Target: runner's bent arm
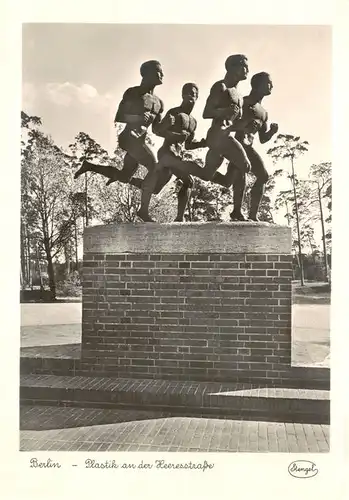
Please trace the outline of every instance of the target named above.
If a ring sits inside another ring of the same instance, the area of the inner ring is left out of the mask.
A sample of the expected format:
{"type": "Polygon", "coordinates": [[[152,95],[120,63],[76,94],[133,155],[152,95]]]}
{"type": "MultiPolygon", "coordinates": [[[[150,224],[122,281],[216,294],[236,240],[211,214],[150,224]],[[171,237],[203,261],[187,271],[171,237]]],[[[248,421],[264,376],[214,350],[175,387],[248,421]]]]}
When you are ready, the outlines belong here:
{"type": "Polygon", "coordinates": [[[162,123],[162,114],[164,110],[164,105],[162,101],[160,99],[160,110],[158,114],[156,115],[152,124],[152,132],[157,135],[159,136],[163,136],[161,135],[162,123]]]}
{"type": "Polygon", "coordinates": [[[261,143],[263,144],[269,141],[274,135],[278,130],[278,128],[277,124],[273,123],[270,126],[269,131],[267,125],[267,121],[265,121],[259,131],[259,138],[261,143]]]}
{"type": "Polygon", "coordinates": [[[206,141],[207,140],[203,139],[199,141],[194,140],[195,135],[194,132],[186,139],[185,144],[185,148],[188,150],[192,150],[201,148],[206,147],[206,141]]]}
{"type": "Polygon", "coordinates": [[[222,99],[224,95],[225,85],[221,82],[216,82],[212,87],[209,95],[207,99],[203,114],[203,119],[231,119],[233,113],[239,110],[233,108],[239,108],[235,105],[222,108],[221,105],[222,99]]]}
{"type": "Polygon", "coordinates": [[[136,97],[134,93],[133,89],[127,89],[124,94],[117,111],[115,116],[114,123],[120,122],[121,123],[125,123],[129,125],[139,126],[143,124],[144,120],[144,114],[130,114],[129,111],[133,104],[136,97]]]}
{"type": "Polygon", "coordinates": [[[188,135],[187,133],[181,133],[175,132],[171,130],[175,122],[175,116],[171,112],[167,112],[164,118],[158,126],[158,135],[165,138],[165,140],[169,141],[174,143],[183,142],[187,139],[188,135]]]}

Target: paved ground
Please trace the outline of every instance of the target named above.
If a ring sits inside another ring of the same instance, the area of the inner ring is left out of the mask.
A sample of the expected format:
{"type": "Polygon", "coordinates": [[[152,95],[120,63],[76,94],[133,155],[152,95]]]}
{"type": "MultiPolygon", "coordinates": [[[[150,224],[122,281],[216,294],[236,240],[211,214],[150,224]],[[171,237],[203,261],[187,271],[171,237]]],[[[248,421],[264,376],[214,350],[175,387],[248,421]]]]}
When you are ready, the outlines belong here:
{"type": "Polygon", "coordinates": [[[269,452],[316,453],[329,451],[329,426],[285,423],[236,421],[211,418],[167,416],[161,413],[147,413],[139,411],[87,409],[80,408],[28,407],[21,407],[21,432],[20,451],[27,451],[172,451],[189,452],[193,451],[212,452],[269,452]]]}
{"type": "MultiPolygon", "coordinates": [[[[60,352],[67,351],[67,355],[79,350],[78,345],[81,339],[81,303],[65,303],[61,304],[21,304],[21,346],[25,355],[30,355],[34,346],[67,346],[76,344],[69,349],[63,348],[60,352]]],[[[329,366],[330,356],[330,306],[325,304],[318,305],[295,304],[293,308],[292,355],[293,364],[307,366],[311,365],[322,366],[329,366]]]]}
{"type": "Polygon", "coordinates": [[[32,304],[21,304],[21,347],[26,348],[26,347],[43,346],[80,343],[81,339],[81,303],[71,303],[49,304],[34,303],[32,304]]]}
{"type": "Polygon", "coordinates": [[[45,325],[66,324],[77,324],[81,323],[81,316],[82,304],[81,303],[29,303],[21,304],[21,326],[45,325]]]}
{"type": "Polygon", "coordinates": [[[330,305],[326,304],[298,304],[292,306],[292,356],[293,364],[298,365],[310,365],[330,367],[330,305]]]}

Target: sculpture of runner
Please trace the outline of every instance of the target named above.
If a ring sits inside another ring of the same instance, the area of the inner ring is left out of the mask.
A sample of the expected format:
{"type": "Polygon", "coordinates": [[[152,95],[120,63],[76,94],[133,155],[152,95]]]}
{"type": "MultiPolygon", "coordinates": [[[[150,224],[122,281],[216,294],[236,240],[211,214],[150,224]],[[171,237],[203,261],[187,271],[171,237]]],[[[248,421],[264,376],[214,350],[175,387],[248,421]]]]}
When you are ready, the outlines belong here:
{"type": "MultiPolygon", "coordinates": [[[[268,115],[266,111],[261,104],[264,97],[270,95],[273,87],[269,73],[263,72],[254,75],[251,80],[251,91],[249,95],[244,98],[243,111],[243,116],[241,122],[237,126],[238,131],[236,132],[235,137],[242,145],[251,164],[251,172],[255,175],[256,180],[251,190],[251,203],[249,215],[249,219],[254,221],[258,220],[257,214],[263,194],[265,185],[268,180],[268,175],[263,160],[253,147],[253,141],[257,131],[261,143],[265,143],[271,139],[278,130],[278,125],[271,122],[269,130],[267,125],[268,115]]],[[[217,172],[212,181],[226,187],[233,185],[234,201],[234,208],[230,218],[233,220],[246,220],[241,212],[241,207],[245,190],[246,182],[246,174],[238,167],[234,161],[231,161],[228,166],[226,175],[217,172]]]]}
{"type": "Polygon", "coordinates": [[[236,129],[236,124],[241,121],[242,115],[243,99],[236,89],[239,82],[247,78],[248,70],[248,65],[246,56],[239,54],[229,56],[225,63],[226,73],[225,77],[214,84],[211,89],[204,108],[203,117],[207,119],[212,119],[212,124],[207,133],[206,144],[209,149],[207,153],[204,168],[194,162],[189,163],[176,166],[176,176],[179,171],[196,176],[203,180],[207,181],[212,180],[215,174],[225,158],[229,161],[234,163],[244,175],[251,167],[250,162],[243,147],[233,134],[236,129]]]}
{"type": "MultiPolygon", "coordinates": [[[[146,143],[147,130],[151,125],[153,133],[158,134],[158,128],[161,121],[163,109],[163,103],[154,93],[154,88],[162,83],[163,77],[163,72],[159,61],[150,60],[142,64],[140,70],[142,80],[140,85],[126,90],[120,103],[115,117],[114,122],[126,123],[125,127],[119,136],[119,147],[127,152],[124,158],[123,168],[120,170],[113,166],[97,165],[84,160],[80,168],[75,174],[74,178],[78,178],[81,175],[89,171],[97,173],[109,178],[109,182],[119,181],[125,183],[129,183],[138,186],[141,179],[132,179],[140,164],[144,166],[150,171],[154,170],[156,163],[156,159],[154,154],[146,143]]],[[[140,218],[143,215],[147,218],[147,214],[140,214],[140,218]]]]}
{"type": "MultiPolygon", "coordinates": [[[[152,194],[157,194],[170,179],[173,174],[182,180],[183,184],[178,194],[178,212],[175,221],[183,221],[184,212],[189,198],[193,182],[191,176],[187,173],[190,168],[199,166],[196,162],[184,159],[185,150],[192,150],[205,147],[206,142],[203,138],[200,142],[194,140],[197,123],[191,114],[198,96],[198,88],[196,84],[192,83],[186,83],[182,89],[182,102],[180,106],[170,109],[159,126],[158,133],[164,137],[164,142],[158,152],[158,163],[155,169],[149,172],[142,185],[142,202],[140,213],[147,214],[150,201],[152,194]]],[[[151,221],[150,216],[146,220],[151,221]]]]}

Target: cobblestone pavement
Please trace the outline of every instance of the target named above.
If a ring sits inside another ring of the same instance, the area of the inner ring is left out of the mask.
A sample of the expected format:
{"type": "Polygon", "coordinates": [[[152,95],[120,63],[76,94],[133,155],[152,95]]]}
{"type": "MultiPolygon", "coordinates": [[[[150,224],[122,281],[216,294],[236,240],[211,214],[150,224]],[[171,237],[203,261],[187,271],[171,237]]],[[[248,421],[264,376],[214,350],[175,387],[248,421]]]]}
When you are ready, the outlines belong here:
{"type": "Polygon", "coordinates": [[[22,406],[20,416],[21,431],[20,436],[20,451],[167,451],[243,452],[303,452],[316,453],[329,451],[329,426],[304,424],[238,421],[203,417],[188,417],[170,416],[164,413],[123,410],[109,410],[78,408],[36,407],[22,406]]]}

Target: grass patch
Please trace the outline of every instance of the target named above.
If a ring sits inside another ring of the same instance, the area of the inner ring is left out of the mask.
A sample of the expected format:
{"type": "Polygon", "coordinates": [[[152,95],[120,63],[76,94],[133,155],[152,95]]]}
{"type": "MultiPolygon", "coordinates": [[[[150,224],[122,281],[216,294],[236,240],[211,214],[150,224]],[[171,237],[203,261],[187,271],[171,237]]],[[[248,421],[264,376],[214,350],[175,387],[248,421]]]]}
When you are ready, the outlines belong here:
{"type": "Polygon", "coordinates": [[[301,286],[299,281],[292,283],[292,295],[293,303],[300,304],[330,304],[331,294],[331,287],[329,283],[313,282],[306,282],[304,286],[301,286]]]}

